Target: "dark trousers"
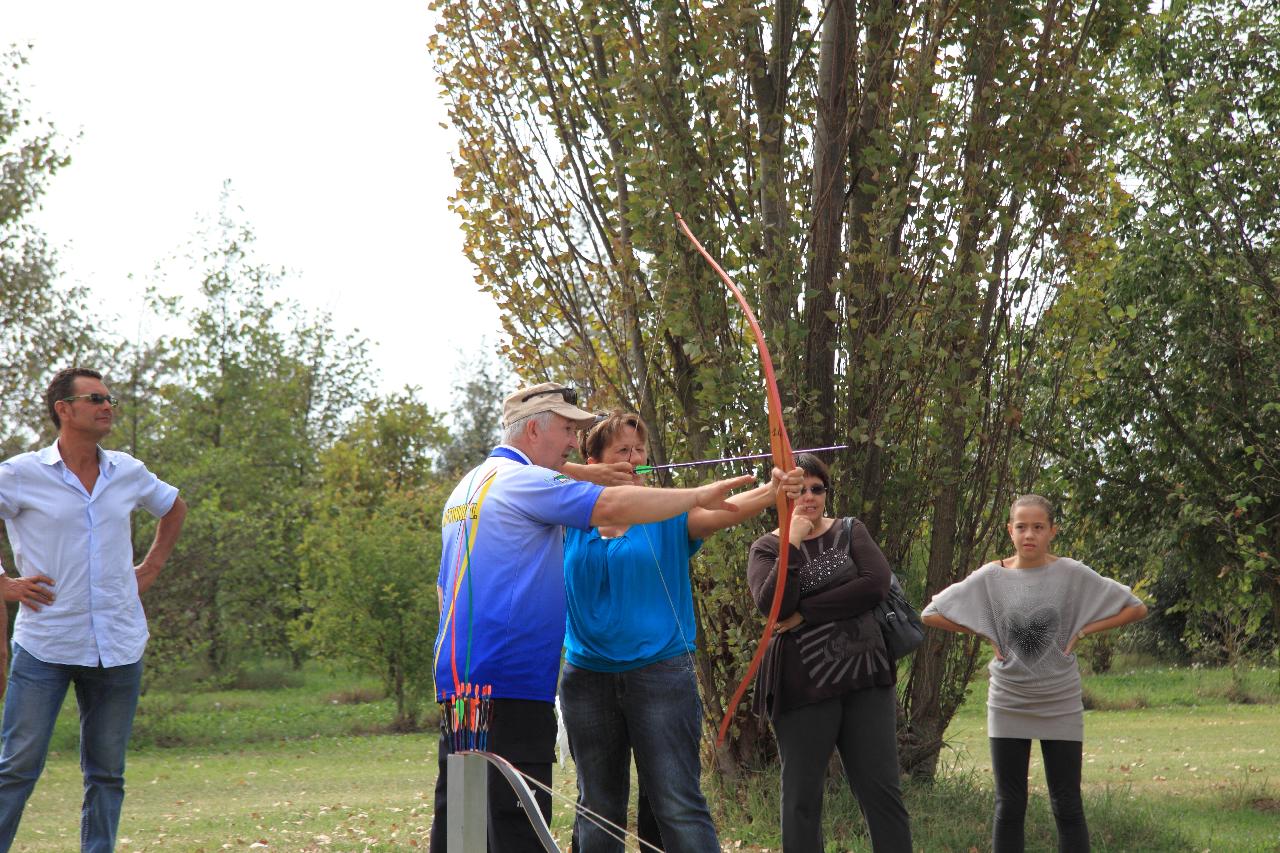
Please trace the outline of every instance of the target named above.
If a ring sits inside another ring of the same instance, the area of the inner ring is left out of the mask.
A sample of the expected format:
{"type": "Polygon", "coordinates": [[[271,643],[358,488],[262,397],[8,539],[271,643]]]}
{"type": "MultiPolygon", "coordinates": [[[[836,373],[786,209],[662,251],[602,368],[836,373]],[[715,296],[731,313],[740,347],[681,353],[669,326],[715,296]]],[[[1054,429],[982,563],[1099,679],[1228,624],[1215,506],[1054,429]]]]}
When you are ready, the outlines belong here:
{"type": "MultiPolygon", "coordinates": [[[[998,738],[989,738],[996,794],[992,849],[994,853],[1023,853],[1025,842],[1025,817],[1028,795],[1028,774],[1031,743],[1030,739],[998,738]]],[[[1078,741],[1040,740],[1050,801],[1058,833],[1058,850],[1062,853],[1087,853],[1091,847],[1081,797],[1082,743],[1078,741]]]]}
{"type": "MultiPolygon", "coordinates": [[[[487,751],[503,756],[519,770],[547,786],[551,785],[557,726],[553,703],[527,700],[494,699],[487,751]]],[[[491,767],[488,771],[488,848],[491,853],[540,853],[544,850],[513,790],[499,771],[491,767]]],[[[442,730],[438,754],[438,773],[435,790],[435,804],[430,841],[430,853],[447,853],[447,757],[452,751],[452,739],[442,730]]],[[[549,794],[530,784],[543,819],[549,823],[551,816],[551,798],[549,794]]]]}
{"type": "Polygon", "coordinates": [[[821,824],[823,791],[827,766],[833,749],[838,749],[848,782],[865,818],[875,853],[908,853],[912,850],[909,820],[900,792],[896,728],[896,695],[893,686],[867,688],[781,713],[773,723],[782,762],[782,832],[784,853],[821,853],[824,849],[821,824]]]}
{"type": "MultiPolygon", "coordinates": [[[[640,784],[637,795],[637,834],[642,842],[660,850],[664,849],[660,827],[644,788],[640,784]]],[[[650,848],[641,846],[642,851],[650,848]]]]}

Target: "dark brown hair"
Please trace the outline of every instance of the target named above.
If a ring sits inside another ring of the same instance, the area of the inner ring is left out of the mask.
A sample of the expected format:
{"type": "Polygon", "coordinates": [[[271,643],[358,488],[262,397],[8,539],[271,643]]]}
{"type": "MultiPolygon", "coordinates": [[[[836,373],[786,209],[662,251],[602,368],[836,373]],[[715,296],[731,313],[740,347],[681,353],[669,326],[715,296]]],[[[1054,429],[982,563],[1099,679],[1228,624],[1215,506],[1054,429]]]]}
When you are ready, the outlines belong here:
{"type": "Polygon", "coordinates": [[[60,419],[55,409],[55,403],[73,395],[74,383],[76,378],[91,378],[101,381],[103,377],[101,373],[91,369],[79,367],[63,368],[54,376],[46,390],[45,398],[47,409],[55,428],[60,429],[60,419]]]}
{"type": "Polygon", "coordinates": [[[796,466],[800,468],[809,476],[819,478],[828,492],[832,489],[828,466],[814,455],[807,453],[801,453],[794,458],[796,466]]]}
{"type": "Polygon", "coordinates": [[[605,448],[617,433],[626,426],[635,429],[640,440],[647,443],[647,430],[642,420],[638,414],[616,410],[609,414],[599,416],[596,423],[581,434],[579,447],[584,462],[591,457],[600,460],[605,448]]]}

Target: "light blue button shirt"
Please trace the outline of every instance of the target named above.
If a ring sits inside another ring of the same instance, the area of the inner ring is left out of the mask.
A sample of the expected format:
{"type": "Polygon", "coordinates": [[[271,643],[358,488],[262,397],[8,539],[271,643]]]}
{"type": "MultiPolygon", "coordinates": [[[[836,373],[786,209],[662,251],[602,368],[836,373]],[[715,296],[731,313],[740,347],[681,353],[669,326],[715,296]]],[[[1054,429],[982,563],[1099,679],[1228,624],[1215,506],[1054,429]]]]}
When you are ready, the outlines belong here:
{"type": "Polygon", "coordinates": [[[171,509],[179,491],[156,477],[140,461],[125,453],[98,449],[100,473],[91,495],[63,461],[56,443],[41,450],[20,454],[0,464],[0,515],[5,521],[18,572],[23,576],[42,573],[54,579],[55,602],[36,612],[24,605],[19,609],[13,640],[34,657],[47,663],[90,666],[119,666],[140,661],[149,635],[135,577],[130,515],[139,507],[160,518],[171,509]]]}

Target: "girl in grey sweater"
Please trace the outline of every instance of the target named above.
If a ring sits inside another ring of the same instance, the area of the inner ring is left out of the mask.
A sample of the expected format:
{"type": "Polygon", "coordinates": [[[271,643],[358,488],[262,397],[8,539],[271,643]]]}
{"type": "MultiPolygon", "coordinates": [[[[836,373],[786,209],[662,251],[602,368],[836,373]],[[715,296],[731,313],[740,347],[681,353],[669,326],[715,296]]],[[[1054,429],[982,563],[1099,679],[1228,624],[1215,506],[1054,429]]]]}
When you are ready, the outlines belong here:
{"type": "Polygon", "coordinates": [[[1060,851],[1089,851],[1089,838],[1081,801],[1083,718],[1080,675],[1073,649],[1081,638],[1144,618],[1148,610],[1127,586],[1101,576],[1082,563],[1050,553],[1049,547],[1058,530],[1049,501],[1037,495],[1024,495],[1013,502],[1007,527],[1016,554],[981,567],[968,577],[936,594],[921,616],[926,626],[979,635],[990,641],[996,654],[989,666],[988,728],[996,793],[993,853],[1020,853],[1024,848],[1024,824],[1031,739],[1040,739],[1051,805],[1058,831],[1060,851]]]}

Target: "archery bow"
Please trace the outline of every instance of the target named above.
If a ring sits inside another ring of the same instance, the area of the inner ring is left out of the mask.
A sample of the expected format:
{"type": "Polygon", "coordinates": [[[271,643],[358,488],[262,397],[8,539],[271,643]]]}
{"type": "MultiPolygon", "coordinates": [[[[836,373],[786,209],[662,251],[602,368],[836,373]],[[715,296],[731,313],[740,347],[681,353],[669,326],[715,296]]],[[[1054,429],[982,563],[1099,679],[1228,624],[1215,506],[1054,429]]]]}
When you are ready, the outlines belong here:
{"type": "MultiPolygon", "coordinates": [[[[755,315],[743,294],[693,234],[678,212],[676,218],[678,226],[702,257],[709,263],[732,293],[745,314],[755,339],[765,380],[772,456],[775,466],[789,472],[795,466],[789,438],[782,420],[781,401],[772,362],[765,339],[755,315]]],[[[776,624],[786,583],[792,503],[783,491],[779,490],[776,498],[779,528],[779,553],[773,598],[763,633],[751,660],[746,674],[732,696],[720,725],[716,744],[722,746],[736,709],[760,664],[776,624]]]]}

